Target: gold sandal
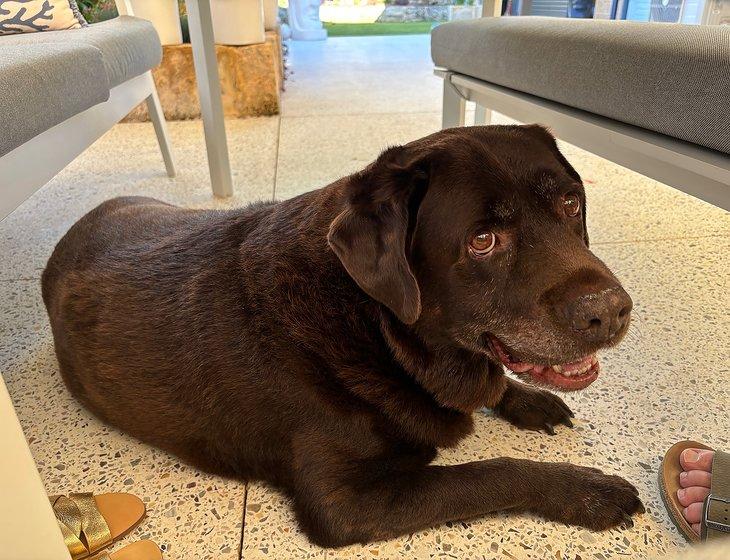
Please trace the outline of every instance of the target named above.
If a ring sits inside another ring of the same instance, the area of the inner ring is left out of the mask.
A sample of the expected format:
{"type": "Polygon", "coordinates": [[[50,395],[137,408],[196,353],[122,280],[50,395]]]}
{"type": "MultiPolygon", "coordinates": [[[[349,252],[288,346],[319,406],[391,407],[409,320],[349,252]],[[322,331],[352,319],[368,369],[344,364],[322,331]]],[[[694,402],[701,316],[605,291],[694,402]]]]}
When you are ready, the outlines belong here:
{"type": "Polygon", "coordinates": [[[162,560],[162,554],[159,548],[153,541],[147,540],[143,540],[126,546],[115,552],[111,553],[104,552],[90,560],[162,560]]]}
{"type": "Polygon", "coordinates": [[[81,560],[107,547],[139,525],[145,515],[145,504],[135,495],[124,493],[113,493],[94,496],[90,493],[76,493],[67,495],[50,496],[50,500],[66,544],[73,560],[81,560]]]}

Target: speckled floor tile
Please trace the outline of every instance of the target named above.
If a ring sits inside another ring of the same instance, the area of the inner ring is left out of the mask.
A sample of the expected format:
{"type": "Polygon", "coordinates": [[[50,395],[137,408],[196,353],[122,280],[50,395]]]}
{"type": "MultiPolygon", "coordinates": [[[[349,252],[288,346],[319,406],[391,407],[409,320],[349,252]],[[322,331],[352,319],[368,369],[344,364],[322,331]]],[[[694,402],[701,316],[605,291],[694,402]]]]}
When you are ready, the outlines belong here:
{"type": "Polygon", "coordinates": [[[211,193],[201,121],[193,121],[168,123],[178,168],[178,176],[172,180],[166,176],[151,123],[119,124],[113,128],[57,176],[0,223],[0,253],[2,260],[0,279],[39,277],[47,259],[56,243],[69,227],[85,213],[103,201],[120,195],[142,195],[192,207],[226,207],[239,206],[255,200],[270,199],[273,195],[278,129],[278,116],[227,121],[231,164],[234,176],[234,196],[226,199],[215,199],[211,193]]]}
{"type": "Polygon", "coordinates": [[[282,116],[299,116],[355,114],[433,112],[440,111],[442,82],[433,73],[433,66],[430,57],[430,37],[425,35],[333,38],[323,42],[290,42],[289,68],[291,73],[287,82],[282,107],[282,116]]]}
{"type": "Polygon", "coordinates": [[[295,520],[288,501],[283,495],[260,483],[248,483],[242,553],[242,558],[246,560],[325,558],[327,551],[310,543],[299,529],[295,520]]]}
{"type": "Polygon", "coordinates": [[[50,332],[44,306],[40,292],[40,283],[37,278],[27,280],[0,280],[0,372],[7,381],[11,376],[25,375],[24,370],[27,357],[35,352],[38,345],[46,342],[50,332]]]}
{"type": "Polygon", "coordinates": [[[438,130],[440,126],[440,117],[438,113],[416,113],[412,114],[372,115],[347,115],[282,118],[277,177],[275,195],[277,199],[285,199],[328,184],[337,179],[361,169],[375,159],[380,152],[389,146],[414,140],[438,130]]]}
{"type": "Polygon", "coordinates": [[[100,422],[80,407],[65,388],[59,374],[50,331],[41,299],[39,281],[33,280],[0,282],[0,374],[4,378],[48,493],[53,494],[73,491],[114,492],[133,492],[147,504],[147,518],[123,542],[151,538],[160,545],[168,560],[208,559],[235,560],[239,558],[239,551],[245,487],[242,483],[205,474],[182,463],[171,455],[148,446],[100,422]]]}
{"type": "MultiPolygon", "coordinates": [[[[560,429],[555,437],[518,430],[486,413],[477,415],[476,432],[455,449],[443,452],[438,460],[443,465],[506,455],[552,461],[570,461],[624,476],[637,486],[648,509],[632,529],[596,533],[541,520],[531,515],[508,516],[500,514],[469,522],[452,523],[400,539],[328,552],[327,558],[506,558],[529,559],[560,558],[606,559],[614,557],[641,558],[656,554],[662,556],[685,544],[669,520],[658,493],[657,474],[662,455],[669,446],[680,439],[695,438],[719,448],[730,449],[730,389],[727,384],[730,364],[730,323],[726,311],[730,305],[730,288],[725,259],[730,250],[730,239],[706,238],[680,243],[665,241],[602,246],[595,251],[613,268],[635,300],[635,321],[627,340],[618,348],[602,354],[603,373],[595,385],[583,392],[564,397],[576,414],[576,429],[560,429]]],[[[246,516],[243,558],[296,558],[317,552],[296,529],[285,499],[263,486],[251,485],[248,504],[255,503],[260,516],[246,516]]]]}

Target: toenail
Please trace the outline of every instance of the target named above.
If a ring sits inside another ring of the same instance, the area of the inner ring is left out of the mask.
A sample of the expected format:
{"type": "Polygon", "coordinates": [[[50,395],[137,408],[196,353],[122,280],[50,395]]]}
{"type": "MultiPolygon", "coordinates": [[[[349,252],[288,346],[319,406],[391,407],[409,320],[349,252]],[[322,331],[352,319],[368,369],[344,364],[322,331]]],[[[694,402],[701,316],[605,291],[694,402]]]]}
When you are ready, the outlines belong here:
{"type": "Polygon", "coordinates": [[[683,499],[685,497],[686,491],[685,489],[679,489],[677,493],[678,497],[681,499],[683,499]]]}
{"type": "Polygon", "coordinates": [[[679,476],[680,476],[680,479],[685,479],[687,477],[687,473],[686,471],[682,471],[679,476]]]}
{"type": "Polygon", "coordinates": [[[700,457],[699,453],[696,451],[692,450],[688,450],[684,452],[684,457],[686,461],[691,462],[693,463],[698,461],[700,457]]]}

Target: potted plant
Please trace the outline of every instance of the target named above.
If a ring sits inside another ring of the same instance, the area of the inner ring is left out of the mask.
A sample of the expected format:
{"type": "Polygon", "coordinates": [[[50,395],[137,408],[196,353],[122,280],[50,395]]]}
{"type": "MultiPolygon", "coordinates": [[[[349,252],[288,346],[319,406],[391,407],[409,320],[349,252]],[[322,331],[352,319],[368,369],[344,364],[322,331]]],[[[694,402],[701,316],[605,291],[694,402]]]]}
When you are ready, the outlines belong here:
{"type": "MultiPolygon", "coordinates": [[[[162,45],[177,45],[182,44],[182,36],[178,0],[127,0],[131,7],[135,16],[151,21],[158,33],[162,45]]],[[[124,0],[117,0],[117,6],[124,5],[124,0]]]]}
{"type": "Polygon", "coordinates": [[[211,0],[211,9],[215,42],[219,44],[232,45],[245,45],[265,42],[264,25],[264,12],[262,0],[211,0]]]}

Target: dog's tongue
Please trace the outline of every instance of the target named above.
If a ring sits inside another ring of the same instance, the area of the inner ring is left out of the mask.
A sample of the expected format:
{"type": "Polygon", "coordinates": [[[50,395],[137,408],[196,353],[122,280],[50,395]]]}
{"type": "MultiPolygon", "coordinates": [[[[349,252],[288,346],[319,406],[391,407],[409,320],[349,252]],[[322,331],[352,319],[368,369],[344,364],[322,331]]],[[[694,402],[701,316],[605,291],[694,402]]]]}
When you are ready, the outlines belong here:
{"type": "Polygon", "coordinates": [[[592,383],[598,377],[599,365],[595,354],[588,355],[574,362],[550,366],[514,361],[503,346],[498,340],[493,339],[493,348],[503,365],[513,372],[520,374],[529,374],[537,381],[567,391],[583,389],[592,383]]]}

